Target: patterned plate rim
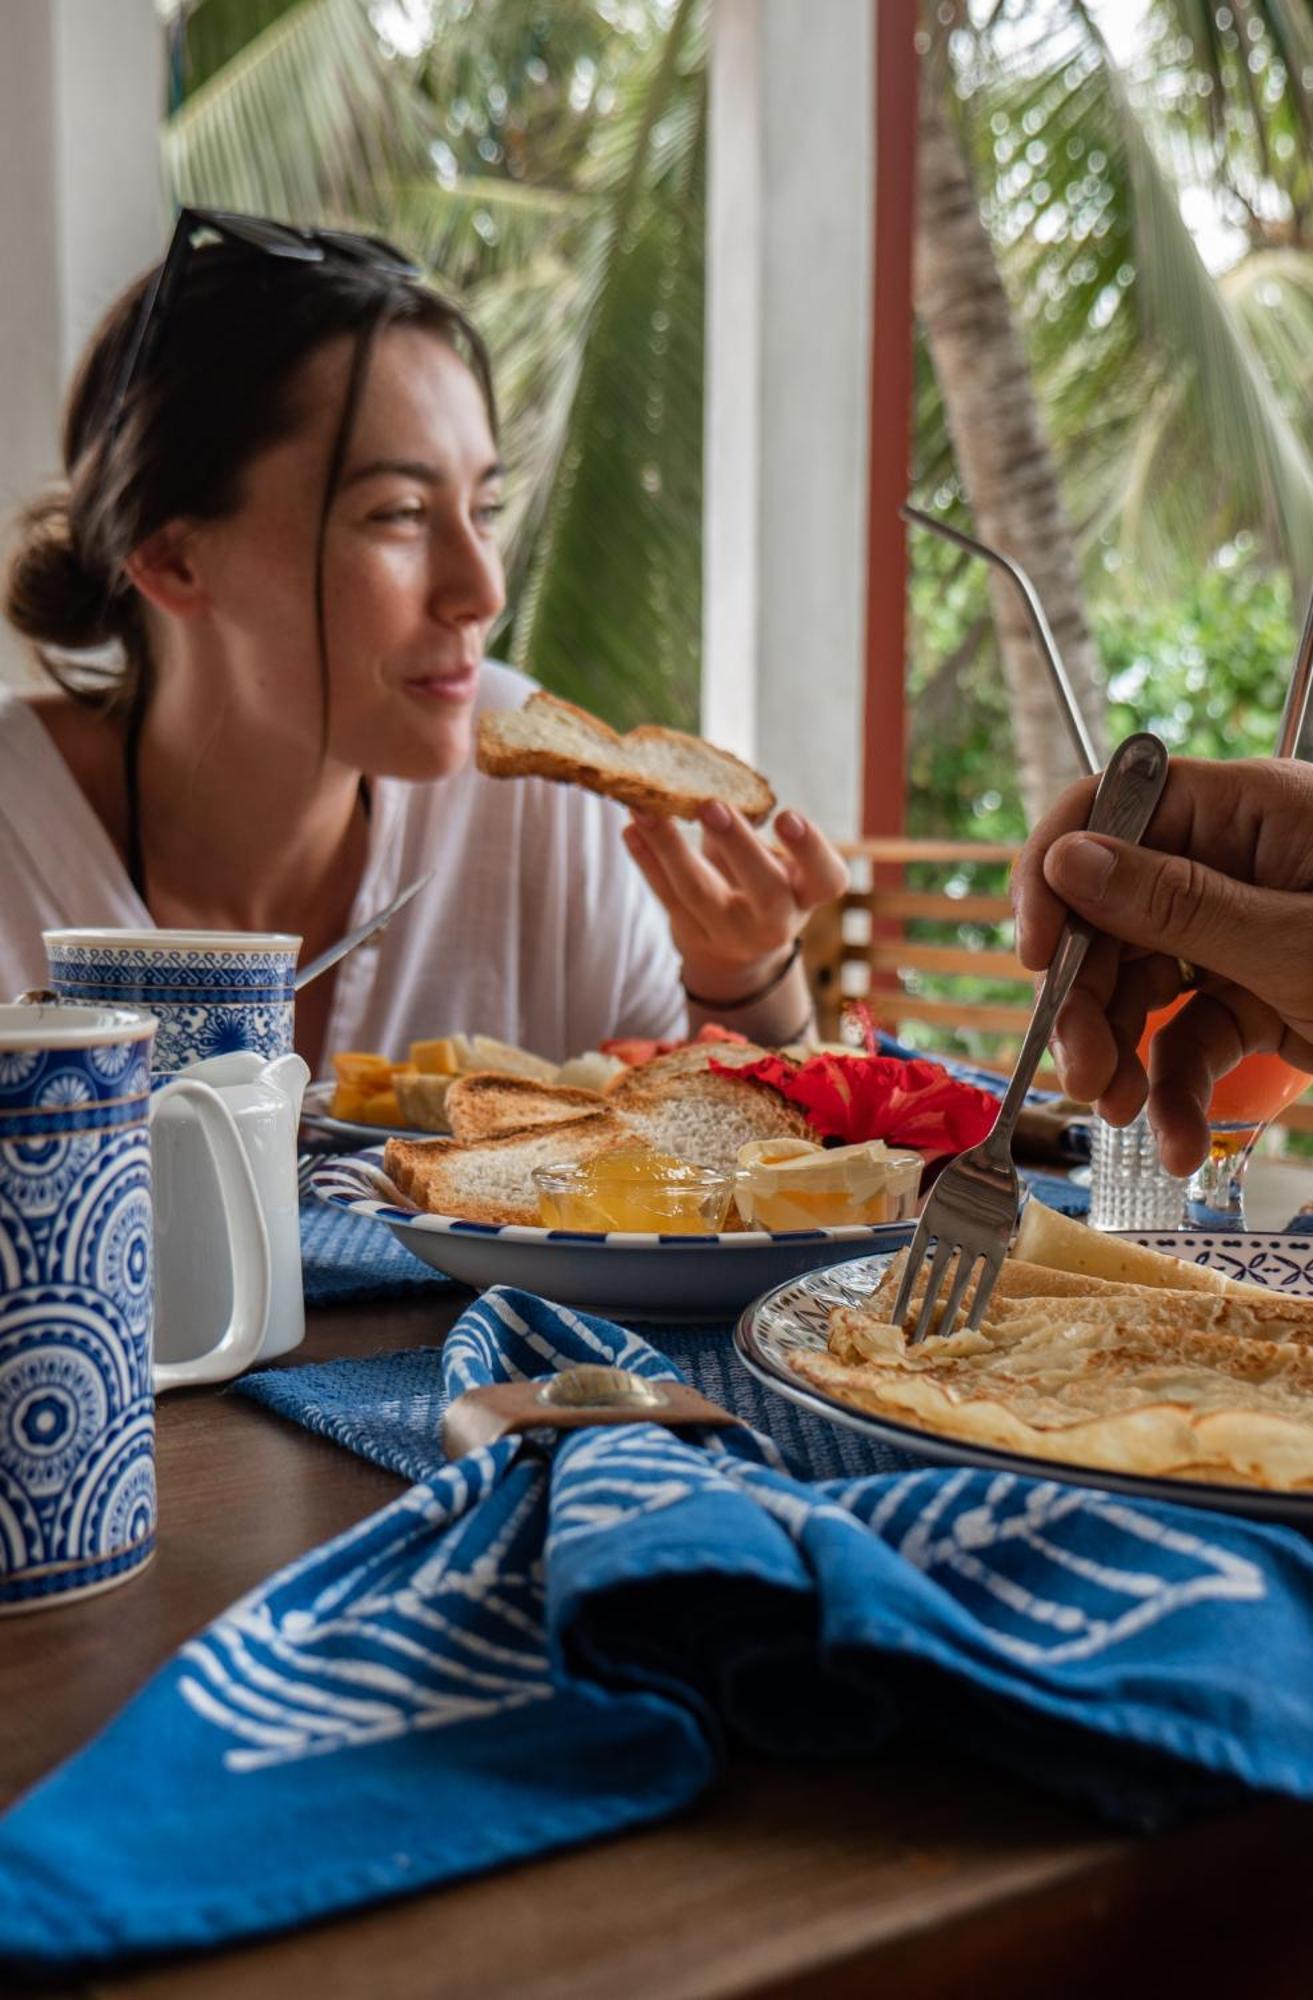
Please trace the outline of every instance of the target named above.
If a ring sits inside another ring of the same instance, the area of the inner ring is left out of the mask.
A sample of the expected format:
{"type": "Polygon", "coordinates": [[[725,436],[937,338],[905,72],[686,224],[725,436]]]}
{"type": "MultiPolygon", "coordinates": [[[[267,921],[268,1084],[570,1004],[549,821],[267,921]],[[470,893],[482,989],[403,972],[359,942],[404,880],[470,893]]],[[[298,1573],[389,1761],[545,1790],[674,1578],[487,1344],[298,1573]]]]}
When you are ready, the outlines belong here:
{"type": "Polygon", "coordinates": [[[331,1206],[387,1224],[430,1233],[535,1245],[565,1245],[581,1250],[614,1249],[641,1251],[763,1250],[771,1247],[834,1242],[881,1246],[891,1255],[911,1238],[912,1223],[856,1225],[787,1232],[746,1231],[673,1235],[650,1232],[582,1232],[517,1225],[482,1224],[402,1207],[392,1198],[397,1193],[382,1175],[383,1148],[375,1146],[362,1153],[333,1159],[312,1170],[308,1184],[317,1197],[331,1206]]]}
{"type": "MultiPolygon", "coordinates": [[[[777,1343],[790,1330],[812,1334],[813,1339],[795,1343],[824,1346],[820,1323],[809,1328],[797,1319],[796,1295],[813,1296],[818,1315],[840,1304],[859,1304],[874,1288],[894,1253],[882,1251],[785,1280],[745,1307],[733,1330],[734,1357],[764,1386],[819,1417],[845,1426],[914,1457],[1118,1492],[1133,1497],[1294,1524],[1306,1530],[1313,1524],[1313,1495],[1084,1467],[968,1442],[857,1409],[794,1375],[777,1343]],[[768,1326],[773,1314],[783,1317],[783,1330],[768,1326]],[[814,1296],[823,1291],[830,1295],[824,1301],[814,1296]]],[[[1243,1240],[1228,1232],[1191,1230],[1173,1239],[1197,1247],[1256,1246],[1273,1252],[1285,1245],[1308,1261],[1313,1248],[1308,1236],[1283,1232],[1249,1232],[1243,1240]]],[[[1134,1241],[1162,1241],[1150,1232],[1115,1232],[1134,1241]]]]}
{"type": "Polygon", "coordinates": [[[309,1127],[369,1145],[388,1138],[415,1140],[449,1137],[449,1133],[416,1128],[369,1125],[362,1122],[336,1118],[325,1107],[336,1087],[331,1081],[321,1079],[307,1085],[300,1120],[309,1127]]]}

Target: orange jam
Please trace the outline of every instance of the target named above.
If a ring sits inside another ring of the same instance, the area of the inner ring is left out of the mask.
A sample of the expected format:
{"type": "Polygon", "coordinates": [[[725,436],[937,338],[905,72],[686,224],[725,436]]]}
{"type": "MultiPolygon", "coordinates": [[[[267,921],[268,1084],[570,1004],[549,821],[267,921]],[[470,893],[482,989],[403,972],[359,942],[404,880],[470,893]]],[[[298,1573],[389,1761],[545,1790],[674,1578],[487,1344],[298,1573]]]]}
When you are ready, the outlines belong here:
{"type": "Polygon", "coordinates": [[[538,1190],[541,1223],[548,1228],[606,1232],[615,1231],[673,1234],[715,1233],[723,1226],[733,1188],[729,1176],[659,1152],[620,1147],[578,1164],[539,1168],[532,1175],[538,1190]]]}
{"type": "Polygon", "coordinates": [[[827,1149],[803,1140],[753,1141],[739,1149],[735,1199],[746,1227],[774,1231],[889,1223],[901,1220],[914,1211],[923,1163],[916,1153],[891,1151],[880,1141],[827,1149]]]}

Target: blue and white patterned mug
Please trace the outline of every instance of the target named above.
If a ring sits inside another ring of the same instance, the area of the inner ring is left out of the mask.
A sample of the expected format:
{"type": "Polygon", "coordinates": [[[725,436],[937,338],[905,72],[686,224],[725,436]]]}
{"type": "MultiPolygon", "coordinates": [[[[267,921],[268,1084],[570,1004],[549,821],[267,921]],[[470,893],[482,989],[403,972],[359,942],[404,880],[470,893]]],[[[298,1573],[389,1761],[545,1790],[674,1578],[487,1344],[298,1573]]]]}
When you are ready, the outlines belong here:
{"type": "Polygon", "coordinates": [[[173,1075],[195,1061],[244,1049],[271,1059],[291,1052],[293,1045],[294,975],[302,940],[295,935],[155,930],[89,929],[44,931],[51,990],[62,999],[148,1010],[159,1023],[153,1059],[154,1075],[173,1075]]]}
{"type": "Polygon", "coordinates": [[[235,1372],[256,1358],[269,1306],[269,1252],[251,1174],[234,1122],[213,1089],[192,1080],[152,1091],[150,1056],[157,1023],[138,1011],[61,1004],[0,1006],[0,1613],[27,1609],[104,1589],[133,1575],[153,1553],[156,1527],[153,1396],[156,1388],[235,1372]],[[234,1315],[215,1352],[164,1370],[152,1368],[153,1227],[149,1123],[184,1112],[201,1120],[212,1150],[233,1259],[234,1315]]]}

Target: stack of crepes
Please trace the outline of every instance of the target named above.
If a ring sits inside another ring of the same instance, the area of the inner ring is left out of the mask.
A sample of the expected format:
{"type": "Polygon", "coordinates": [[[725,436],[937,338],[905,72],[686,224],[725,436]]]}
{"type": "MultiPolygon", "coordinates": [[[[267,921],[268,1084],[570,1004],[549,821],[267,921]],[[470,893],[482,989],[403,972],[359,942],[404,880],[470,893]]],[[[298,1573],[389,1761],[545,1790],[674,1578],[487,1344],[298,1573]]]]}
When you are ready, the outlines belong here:
{"type": "MultiPolygon", "coordinates": [[[[908,1252],[894,1260],[865,1304],[832,1311],[826,1352],[799,1351],[789,1358],[795,1372],[834,1399],[904,1425],[976,1446],[1139,1477],[1170,1478],[1289,1492],[1313,1491],[1313,1299],[1235,1281],[1220,1271],[1109,1238],[1049,1211],[1032,1198],[978,1329],[965,1327],[965,1306],[952,1327],[933,1314],[926,1338],[914,1343],[892,1317],[908,1252]]],[[[924,1265],[913,1289],[911,1313],[919,1312],[927,1282],[924,1265]]]]}

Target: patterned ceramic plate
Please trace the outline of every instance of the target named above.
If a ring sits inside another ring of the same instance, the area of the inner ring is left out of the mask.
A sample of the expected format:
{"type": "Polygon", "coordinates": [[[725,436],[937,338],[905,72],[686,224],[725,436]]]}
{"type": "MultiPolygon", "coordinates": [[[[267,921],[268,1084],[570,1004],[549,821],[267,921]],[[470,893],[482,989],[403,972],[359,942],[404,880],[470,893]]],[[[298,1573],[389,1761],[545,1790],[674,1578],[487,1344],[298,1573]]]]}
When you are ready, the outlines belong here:
{"type": "MultiPolygon", "coordinates": [[[[1128,1475],[1077,1467],[950,1439],[850,1407],[804,1381],[789,1366],[788,1355],[801,1349],[824,1350],[829,1313],[836,1306],[861,1305],[878,1284],[893,1254],[888,1252],[815,1271],[780,1285],[744,1310],[735,1331],[735,1354],[769,1389],[820,1415],[925,1462],[972,1465],[1087,1486],[1313,1528],[1313,1495],[1291,1495],[1171,1478],[1128,1475]]],[[[1228,1275],[1280,1291],[1313,1295],[1313,1237],[1252,1232],[1237,1237],[1190,1231],[1167,1237],[1116,1231],[1130,1241],[1224,1270],[1228,1275]]]]}
{"type": "Polygon", "coordinates": [[[632,1232],[593,1233],[481,1224],[420,1212],[408,1206],[382,1173],[382,1150],[376,1146],[367,1153],[328,1162],[312,1171],[309,1184],[323,1201],[383,1225],[418,1258],[454,1279],[480,1290],[496,1283],[518,1286],[555,1301],[626,1319],[728,1321],[756,1296],[802,1273],[875,1249],[891,1254],[910,1240],[913,1225],[856,1226],[782,1233],[756,1232],[674,1236],[632,1232]]]}
{"type": "Polygon", "coordinates": [[[376,1146],[385,1138],[423,1139],[441,1135],[418,1128],[380,1126],[339,1119],[331,1115],[329,1108],[336,1086],[330,1081],[320,1081],[307,1086],[302,1111],[302,1121],[316,1131],[327,1133],[356,1145],[376,1146]]]}

